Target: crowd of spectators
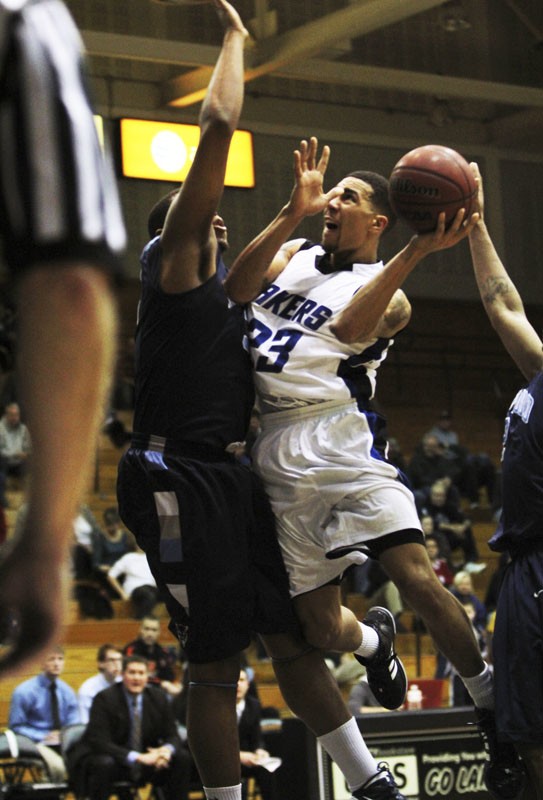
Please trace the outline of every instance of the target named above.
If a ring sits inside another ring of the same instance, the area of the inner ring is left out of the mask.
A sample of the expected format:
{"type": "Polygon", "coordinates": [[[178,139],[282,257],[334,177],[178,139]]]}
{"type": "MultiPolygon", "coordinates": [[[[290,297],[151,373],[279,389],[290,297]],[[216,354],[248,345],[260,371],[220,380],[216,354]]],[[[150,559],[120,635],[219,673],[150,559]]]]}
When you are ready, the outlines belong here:
{"type": "MultiPolygon", "coordinates": [[[[109,797],[115,782],[122,781],[135,785],[151,784],[161,787],[165,799],[187,800],[189,788],[200,780],[186,737],[186,689],[189,679],[187,666],[177,643],[165,645],[159,642],[161,627],[158,617],[150,615],[142,620],[138,636],[121,647],[109,642],[102,644],[97,651],[97,672],[88,676],[76,690],[61,677],[65,669],[65,654],[62,646],[53,647],[44,660],[39,674],[19,683],[12,692],[8,722],[9,730],[31,741],[42,760],[43,772],[35,776],[38,782],[69,783],[79,795],[99,799],[109,797]]],[[[244,778],[255,778],[263,800],[277,800],[275,772],[282,760],[271,756],[263,742],[262,709],[252,669],[243,667],[240,672],[236,700],[240,741],[240,762],[244,778]]],[[[279,718],[279,710],[267,708],[265,714],[279,718]]]]}

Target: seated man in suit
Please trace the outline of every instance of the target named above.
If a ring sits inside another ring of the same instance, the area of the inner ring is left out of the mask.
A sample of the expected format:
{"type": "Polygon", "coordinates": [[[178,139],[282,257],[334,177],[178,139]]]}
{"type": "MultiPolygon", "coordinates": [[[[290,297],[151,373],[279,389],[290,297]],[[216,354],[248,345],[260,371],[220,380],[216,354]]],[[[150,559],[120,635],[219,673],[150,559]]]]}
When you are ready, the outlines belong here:
{"type": "Polygon", "coordinates": [[[148,685],[149,671],[146,659],[140,656],[132,655],[124,658],[122,680],[97,694],[92,703],[88,725],[82,738],[67,756],[70,773],[78,792],[95,800],[107,800],[116,781],[130,781],[141,785],[149,783],[161,787],[166,800],[186,800],[188,793],[191,759],[179,738],[176,725],[167,696],[161,689],[148,685]]]}

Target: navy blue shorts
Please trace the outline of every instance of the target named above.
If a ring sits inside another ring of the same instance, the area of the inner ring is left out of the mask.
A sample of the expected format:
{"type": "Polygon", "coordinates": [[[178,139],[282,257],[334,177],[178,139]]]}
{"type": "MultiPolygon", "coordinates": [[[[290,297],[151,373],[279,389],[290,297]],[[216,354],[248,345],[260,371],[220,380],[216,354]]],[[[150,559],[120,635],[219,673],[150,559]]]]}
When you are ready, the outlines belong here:
{"type": "Polygon", "coordinates": [[[146,554],[155,579],[161,591],[172,621],[171,628],[181,643],[190,662],[205,663],[230,657],[249,646],[253,633],[269,634],[298,632],[298,624],[290,603],[288,580],[276,538],[274,518],[262,486],[252,471],[235,460],[202,461],[132,447],[120,461],[117,490],[120,514],[124,523],[134,534],[146,554]]]}
{"type": "Polygon", "coordinates": [[[495,675],[495,694],[497,726],[501,737],[518,743],[543,744],[543,549],[515,556],[506,571],[499,597],[492,645],[495,675]]]}

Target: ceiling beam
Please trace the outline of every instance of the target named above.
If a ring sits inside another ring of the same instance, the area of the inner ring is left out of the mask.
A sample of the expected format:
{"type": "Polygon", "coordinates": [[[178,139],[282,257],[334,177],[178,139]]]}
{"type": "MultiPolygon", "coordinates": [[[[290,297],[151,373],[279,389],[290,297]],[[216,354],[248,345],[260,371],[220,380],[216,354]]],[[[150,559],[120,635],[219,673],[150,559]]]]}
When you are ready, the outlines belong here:
{"type": "Polygon", "coordinates": [[[358,0],[347,7],[313,20],[280,36],[266,39],[257,43],[253,53],[252,68],[260,74],[266,74],[274,70],[280,64],[289,63],[300,58],[305,58],[341,40],[359,37],[399,22],[425,11],[444,4],[447,0],[374,0],[358,0]]]}
{"type": "MultiPolygon", "coordinates": [[[[339,41],[356,38],[444,4],[448,0],[412,0],[408,3],[403,0],[356,0],[351,5],[309,22],[304,25],[275,37],[270,37],[251,43],[246,52],[246,81],[276,72],[279,67],[301,60],[305,60],[339,41]]],[[[203,99],[210,77],[209,69],[199,69],[190,74],[185,74],[171,80],[164,90],[164,99],[167,104],[180,107],[185,107],[203,99]]]]}

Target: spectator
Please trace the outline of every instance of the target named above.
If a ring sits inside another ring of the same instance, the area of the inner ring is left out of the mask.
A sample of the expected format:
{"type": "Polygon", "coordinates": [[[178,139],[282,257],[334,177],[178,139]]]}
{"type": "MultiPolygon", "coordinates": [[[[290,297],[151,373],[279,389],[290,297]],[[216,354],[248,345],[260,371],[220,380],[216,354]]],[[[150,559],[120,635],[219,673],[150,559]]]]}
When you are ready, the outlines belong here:
{"type": "Polygon", "coordinates": [[[6,406],[4,414],[0,421],[0,455],[5,473],[9,476],[20,478],[26,474],[28,460],[31,450],[31,443],[30,436],[27,426],[22,422],[20,408],[17,402],[12,402],[6,406]]]}
{"type": "Polygon", "coordinates": [[[81,504],[73,523],[74,533],[74,544],[72,550],[72,558],[74,570],[74,577],[78,580],[91,578],[92,574],[92,561],[93,543],[95,538],[101,531],[99,524],[89,506],[85,504],[81,504]]]}
{"type": "Polygon", "coordinates": [[[187,800],[190,777],[191,759],[179,738],[169,699],[161,690],[148,685],[148,668],[145,659],[140,656],[127,656],[123,663],[122,679],[96,695],[91,706],[89,722],[81,740],[73,746],[68,755],[70,773],[78,794],[97,800],[107,800],[112,793],[113,784],[120,780],[141,785],[149,783],[161,787],[165,800],[187,800]]]}
{"type": "Polygon", "coordinates": [[[133,551],[134,541],[130,533],[122,526],[117,507],[107,507],[103,513],[104,529],[98,527],[93,530],[91,547],[92,559],[92,566],[95,574],[105,576],[116,561],[123,556],[133,551]]]}
{"type": "Polygon", "coordinates": [[[464,606],[468,603],[472,604],[475,610],[475,616],[472,622],[479,636],[483,634],[487,623],[487,611],[485,605],[477,596],[474,589],[472,578],[470,573],[464,570],[459,572],[454,577],[453,584],[451,591],[464,606]]]}
{"type": "Polygon", "coordinates": [[[456,550],[461,550],[463,555],[463,569],[473,573],[478,573],[486,569],[486,564],[479,561],[479,556],[470,520],[465,515],[454,498],[454,493],[449,490],[445,481],[436,481],[430,488],[423,505],[423,513],[433,517],[436,532],[444,535],[452,552],[456,550]]]}
{"type": "Polygon", "coordinates": [[[351,689],[347,704],[350,712],[355,716],[367,712],[387,711],[379,702],[375,697],[369,686],[365,673],[351,689]]]}
{"type": "Polygon", "coordinates": [[[146,658],[149,672],[149,684],[160,686],[170,695],[177,695],[181,690],[181,682],[176,680],[175,667],[176,656],[172,656],[159,642],[161,628],[159,619],[155,615],[147,614],[142,619],[138,637],[123,648],[123,655],[138,655],[146,658]]]}
{"type": "Polygon", "coordinates": [[[427,432],[417,446],[408,464],[407,474],[414,492],[417,505],[420,511],[420,504],[429,488],[438,480],[446,480],[449,486],[453,481],[454,469],[450,461],[444,457],[437,437],[427,432]]]}
{"type": "Polygon", "coordinates": [[[60,754],[60,734],[63,726],[79,722],[79,715],[76,695],[72,688],[60,678],[64,668],[65,660],[63,648],[58,646],[51,649],[44,662],[42,672],[38,675],[23,682],[14,689],[11,699],[9,714],[9,728],[18,734],[23,735],[34,741],[47,767],[51,782],[61,782],[66,779],[65,765],[60,754]]]}
{"type": "Polygon", "coordinates": [[[423,510],[420,520],[422,529],[426,540],[428,537],[432,537],[437,541],[439,558],[444,558],[452,572],[451,551],[449,543],[444,533],[437,530],[434,518],[423,510]]]}
{"type": "Polygon", "coordinates": [[[89,720],[90,709],[94,698],[97,693],[117,682],[121,680],[122,666],[122,652],[112,644],[107,643],[100,646],[97,655],[98,673],[84,681],[80,687],[77,694],[79,709],[80,722],[87,724],[89,720]]]}
{"type": "Polygon", "coordinates": [[[440,557],[438,541],[436,537],[427,535],[425,539],[426,548],[434,571],[440,581],[446,588],[450,588],[453,582],[454,576],[445,558],[440,557]]]}
{"type": "Polygon", "coordinates": [[[152,612],[158,601],[158,589],[154,578],[150,570],[146,556],[142,549],[135,542],[133,551],[126,554],[116,561],[107,573],[108,580],[113,589],[123,601],[130,600],[132,605],[132,614],[136,619],[140,619],[152,612]]]}
{"type": "Polygon", "coordinates": [[[438,439],[443,456],[455,465],[455,484],[463,496],[469,500],[471,507],[477,507],[479,503],[479,487],[486,489],[488,501],[491,506],[495,504],[496,469],[488,455],[484,453],[471,453],[468,448],[460,444],[458,434],[453,429],[453,422],[451,413],[445,410],[441,412],[434,426],[430,429],[429,433],[438,439]]]}

